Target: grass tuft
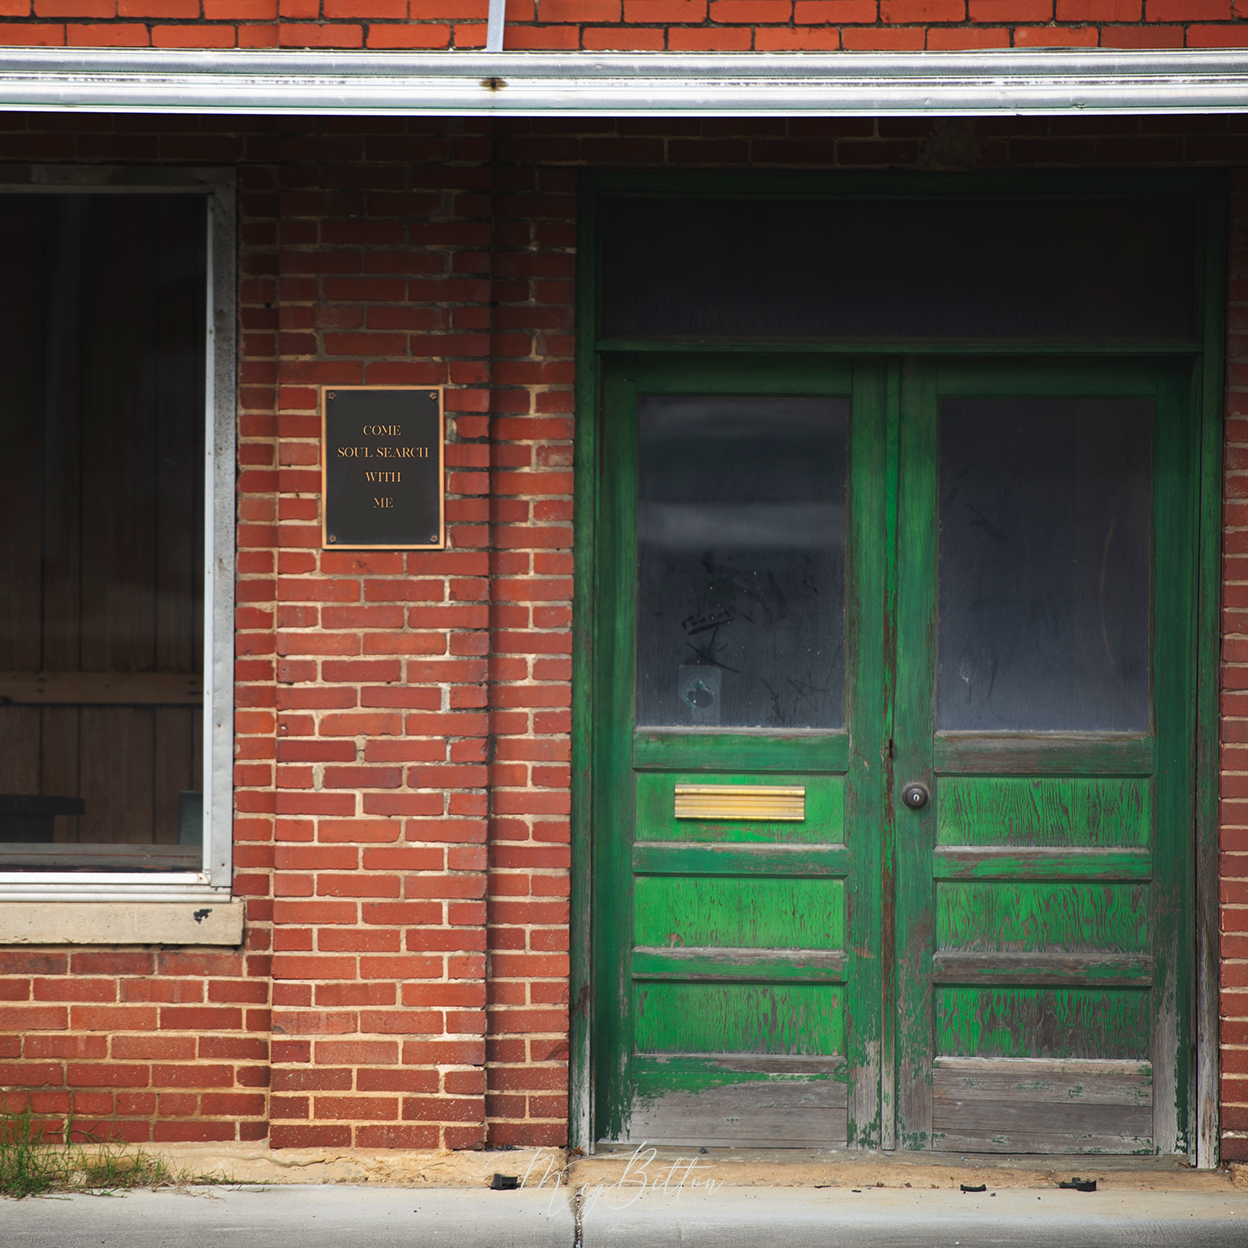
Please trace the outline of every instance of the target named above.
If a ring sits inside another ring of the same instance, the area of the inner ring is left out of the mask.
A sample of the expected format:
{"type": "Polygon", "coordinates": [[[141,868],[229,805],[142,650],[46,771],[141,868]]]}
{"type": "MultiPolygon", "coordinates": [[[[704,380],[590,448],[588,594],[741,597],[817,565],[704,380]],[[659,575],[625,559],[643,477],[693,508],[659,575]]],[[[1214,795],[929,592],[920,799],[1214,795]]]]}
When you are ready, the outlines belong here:
{"type": "Polygon", "coordinates": [[[68,1118],[64,1120],[38,1118],[28,1109],[20,1114],[0,1113],[0,1195],[18,1199],[54,1192],[105,1194],[142,1187],[156,1189],[166,1187],[182,1188],[197,1185],[231,1183],[225,1176],[197,1174],[189,1170],[175,1170],[165,1160],[115,1140],[104,1141],[92,1133],[78,1131],[68,1118]]]}

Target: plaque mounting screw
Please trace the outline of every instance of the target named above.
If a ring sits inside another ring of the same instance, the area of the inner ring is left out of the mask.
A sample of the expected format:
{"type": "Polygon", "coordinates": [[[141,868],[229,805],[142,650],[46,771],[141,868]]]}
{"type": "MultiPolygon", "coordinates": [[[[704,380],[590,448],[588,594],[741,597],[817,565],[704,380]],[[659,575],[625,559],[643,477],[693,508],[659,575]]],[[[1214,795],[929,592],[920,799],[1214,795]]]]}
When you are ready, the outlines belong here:
{"type": "Polygon", "coordinates": [[[332,543],[336,543],[336,535],[328,535],[328,542],[332,544],[332,543]]]}

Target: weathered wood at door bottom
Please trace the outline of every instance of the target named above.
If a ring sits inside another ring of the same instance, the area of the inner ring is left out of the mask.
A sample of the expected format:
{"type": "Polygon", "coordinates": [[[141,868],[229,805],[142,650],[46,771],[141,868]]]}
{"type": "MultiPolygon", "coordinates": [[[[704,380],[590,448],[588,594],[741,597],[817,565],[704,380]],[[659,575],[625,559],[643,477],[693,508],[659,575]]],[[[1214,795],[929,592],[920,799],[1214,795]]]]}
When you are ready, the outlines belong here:
{"type": "Polygon", "coordinates": [[[743,1054],[665,1059],[653,1057],[634,1057],[636,1084],[629,1134],[631,1142],[661,1145],[765,1147],[845,1147],[847,1135],[847,1097],[843,1059],[805,1058],[743,1054]],[[659,1083],[677,1080],[678,1069],[700,1067],[698,1087],[664,1090],[659,1083]]]}
{"type": "Polygon", "coordinates": [[[932,1147],[944,1151],[1137,1154],[1153,1152],[1153,1085],[1151,1065],[1135,1061],[1051,1061],[1036,1059],[939,1058],[933,1068],[932,1107],[932,1147]]]}

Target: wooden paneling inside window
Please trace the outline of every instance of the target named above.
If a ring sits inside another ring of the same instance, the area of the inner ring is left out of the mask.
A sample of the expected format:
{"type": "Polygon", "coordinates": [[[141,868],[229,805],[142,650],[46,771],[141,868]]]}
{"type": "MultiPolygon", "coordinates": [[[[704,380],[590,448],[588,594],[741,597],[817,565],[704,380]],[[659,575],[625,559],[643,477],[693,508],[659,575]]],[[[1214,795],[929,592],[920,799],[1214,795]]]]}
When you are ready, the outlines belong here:
{"type": "Polygon", "coordinates": [[[0,794],[0,870],[197,869],[201,858],[202,750],[206,208],[200,196],[161,194],[0,195],[0,418],[0,794]],[[108,846],[182,846],[145,854],[108,846]]]}

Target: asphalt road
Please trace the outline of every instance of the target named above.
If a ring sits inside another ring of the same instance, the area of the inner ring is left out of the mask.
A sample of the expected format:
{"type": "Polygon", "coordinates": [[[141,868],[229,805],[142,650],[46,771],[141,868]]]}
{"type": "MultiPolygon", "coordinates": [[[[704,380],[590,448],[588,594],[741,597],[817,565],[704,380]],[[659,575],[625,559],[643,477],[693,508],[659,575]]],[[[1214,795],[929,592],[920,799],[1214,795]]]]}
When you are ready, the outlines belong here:
{"type": "Polygon", "coordinates": [[[579,1229],[568,1191],[493,1192],[488,1190],[281,1186],[268,1188],[204,1189],[0,1201],[0,1244],[5,1248],[358,1248],[578,1248],[677,1248],[987,1248],[991,1245],[1025,1245],[1029,1248],[1098,1248],[1102,1245],[1167,1248],[1248,1248],[1248,1190],[1190,1193],[1102,1189],[1096,1193],[1025,1189],[971,1195],[953,1191],[740,1188],[672,1193],[588,1189],[582,1197],[579,1229]]]}

